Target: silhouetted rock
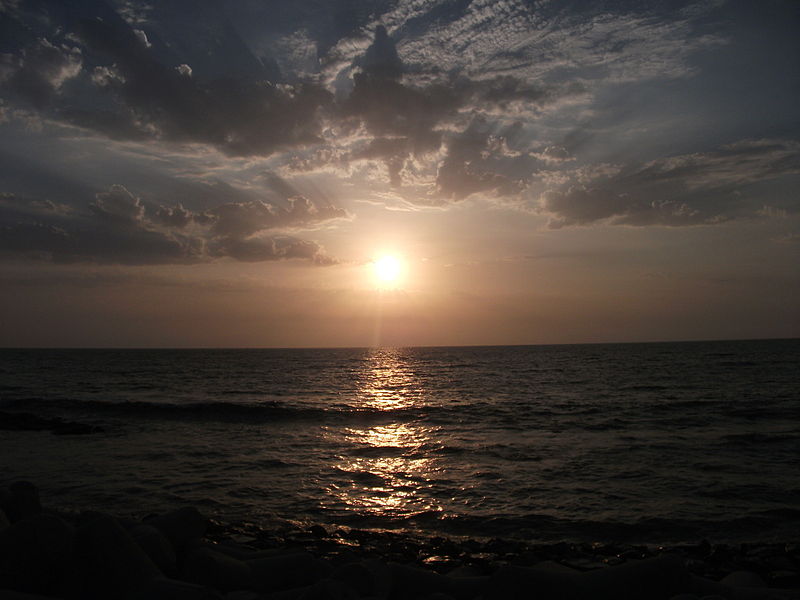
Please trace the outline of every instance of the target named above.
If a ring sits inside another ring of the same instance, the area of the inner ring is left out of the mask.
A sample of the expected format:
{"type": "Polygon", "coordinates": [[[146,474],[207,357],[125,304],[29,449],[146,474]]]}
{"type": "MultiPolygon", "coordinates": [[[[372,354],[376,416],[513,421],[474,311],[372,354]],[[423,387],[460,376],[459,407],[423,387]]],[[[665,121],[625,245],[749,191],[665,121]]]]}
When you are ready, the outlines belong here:
{"type": "Polygon", "coordinates": [[[223,600],[223,596],[216,590],[204,586],[168,578],[157,578],[147,582],[137,590],[128,594],[128,600],[223,600]]]}
{"type": "Polygon", "coordinates": [[[326,561],[316,558],[308,552],[299,552],[289,554],[260,558],[246,561],[251,569],[253,580],[254,588],[260,591],[269,593],[316,582],[331,575],[333,569],[326,561]]]}
{"type": "Polygon", "coordinates": [[[104,515],[87,522],[79,528],[76,539],[77,553],[82,569],[81,586],[85,595],[91,598],[107,598],[128,596],[143,589],[156,579],[163,578],[163,574],[125,529],[112,517],[104,515]]]}
{"type": "Polygon", "coordinates": [[[39,498],[39,493],[37,487],[33,484],[27,481],[17,481],[6,487],[0,495],[0,507],[5,513],[9,521],[13,523],[25,518],[41,513],[42,509],[39,498]]]}
{"type": "Polygon", "coordinates": [[[163,533],[157,528],[148,524],[138,524],[127,531],[134,540],[145,552],[152,561],[164,573],[171,576],[175,573],[177,566],[175,550],[172,545],[163,533]]]}
{"type": "Polygon", "coordinates": [[[65,578],[67,566],[73,550],[74,528],[58,517],[52,515],[40,514],[17,521],[0,533],[0,589],[4,588],[31,593],[53,594],[59,590],[65,578]]]}
{"type": "Polygon", "coordinates": [[[196,548],[186,555],[182,571],[183,578],[191,582],[208,586],[224,591],[248,589],[252,587],[251,567],[245,562],[233,557],[204,548],[196,548]]]}
{"type": "Polygon", "coordinates": [[[207,520],[195,507],[185,507],[167,513],[149,518],[146,523],[159,529],[171,543],[176,551],[179,552],[188,545],[198,542],[206,532],[207,520]]]}

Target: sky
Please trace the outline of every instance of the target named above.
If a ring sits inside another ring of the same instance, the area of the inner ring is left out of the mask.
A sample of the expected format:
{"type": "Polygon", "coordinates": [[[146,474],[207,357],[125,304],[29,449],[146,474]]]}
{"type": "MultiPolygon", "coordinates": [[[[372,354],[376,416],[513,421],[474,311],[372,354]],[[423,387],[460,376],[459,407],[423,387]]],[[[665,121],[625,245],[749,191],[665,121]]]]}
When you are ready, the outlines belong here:
{"type": "Polygon", "coordinates": [[[0,347],[321,347],[580,343],[800,337],[800,4],[794,0],[579,1],[575,0],[70,0],[0,0],[0,347]],[[374,266],[393,256],[400,273],[386,281],[374,266]]]}

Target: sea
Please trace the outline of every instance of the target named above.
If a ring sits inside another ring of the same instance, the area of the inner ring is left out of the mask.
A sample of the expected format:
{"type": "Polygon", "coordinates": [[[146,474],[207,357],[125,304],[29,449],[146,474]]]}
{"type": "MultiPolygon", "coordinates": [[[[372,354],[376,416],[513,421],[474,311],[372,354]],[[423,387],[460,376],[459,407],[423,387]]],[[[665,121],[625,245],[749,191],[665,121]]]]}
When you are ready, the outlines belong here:
{"type": "Polygon", "coordinates": [[[529,346],[326,349],[0,349],[0,486],[22,479],[36,483],[44,504],[66,510],[101,510],[119,515],[141,516],[190,504],[223,523],[245,523],[267,530],[289,526],[364,529],[434,536],[522,539],[532,542],[591,541],[657,544],[796,541],[800,535],[800,340],[529,346]],[[58,420],[83,426],[80,431],[3,427],[2,421],[23,414],[46,423],[58,420]]]}

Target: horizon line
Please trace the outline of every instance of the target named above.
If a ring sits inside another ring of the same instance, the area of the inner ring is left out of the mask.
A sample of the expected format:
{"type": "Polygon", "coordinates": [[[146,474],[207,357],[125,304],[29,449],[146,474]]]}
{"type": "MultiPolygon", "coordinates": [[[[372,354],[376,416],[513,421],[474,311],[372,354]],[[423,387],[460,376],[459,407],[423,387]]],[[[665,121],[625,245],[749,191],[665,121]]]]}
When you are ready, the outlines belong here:
{"type": "Polygon", "coordinates": [[[761,338],[718,338],[675,340],[613,341],[591,342],[516,343],[512,344],[472,344],[392,345],[364,346],[0,346],[0,351],[15,350],[137,350],[166,351],[183,350],[187,351],[198,350],[369,350],[392,349],[479,348],[528,347],[615,345],[689,344],[700,343],[773,341],[799,341],[800,337],[769,337],[761,338]]]}

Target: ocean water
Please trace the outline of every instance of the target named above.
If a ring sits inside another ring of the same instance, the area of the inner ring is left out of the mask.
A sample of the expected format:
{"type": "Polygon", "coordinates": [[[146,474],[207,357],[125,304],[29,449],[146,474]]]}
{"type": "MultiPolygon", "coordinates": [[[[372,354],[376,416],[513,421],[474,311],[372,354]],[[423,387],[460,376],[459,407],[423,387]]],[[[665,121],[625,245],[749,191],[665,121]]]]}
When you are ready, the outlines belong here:
{"type": "Polygon", "coordinates": [[[49,431],[0,431],[0,484],[23,478],[37,482],[46,503],[72,509],[97,509],[138,516],[189,503],[226,522],[245,521],[268,529],[292,523],[388,530],[436,535],[646,543],[766,541],[798,539],[800,525],[800,340],[508,347],[364,349],[141,350],[0,350],[0,419],[21,412],[96,426],[99,431],[83,435],[55,435],[49,431]]]}

